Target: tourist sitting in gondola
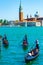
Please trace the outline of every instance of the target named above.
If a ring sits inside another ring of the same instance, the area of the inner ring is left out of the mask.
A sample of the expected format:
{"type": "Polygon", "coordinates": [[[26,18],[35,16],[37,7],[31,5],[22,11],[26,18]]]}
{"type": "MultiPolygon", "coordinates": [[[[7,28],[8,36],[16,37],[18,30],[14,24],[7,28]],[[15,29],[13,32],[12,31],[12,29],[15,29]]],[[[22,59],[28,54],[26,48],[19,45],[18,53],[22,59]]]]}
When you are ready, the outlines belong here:
{"type": "Polygon", "coordinates": [[[36,55],[38,52],[38,48],[36,48],[32,51],[31,55],[32,53],[32,56],[36,55]]]}
{"type": "Polygon", "coordinates": [[[38,51],[37,47],[36,49],[32,50],[29,54],[28,52],[28,55],[33,56],[37,55],[38,51]]]}

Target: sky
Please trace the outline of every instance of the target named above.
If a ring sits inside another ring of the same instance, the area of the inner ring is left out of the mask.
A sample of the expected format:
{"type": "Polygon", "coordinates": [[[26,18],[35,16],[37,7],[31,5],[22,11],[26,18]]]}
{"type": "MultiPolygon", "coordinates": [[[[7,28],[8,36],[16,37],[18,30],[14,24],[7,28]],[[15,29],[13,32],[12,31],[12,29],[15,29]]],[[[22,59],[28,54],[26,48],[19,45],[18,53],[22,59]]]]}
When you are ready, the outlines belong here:
{"type": "MultiPolygon", "coordinates": [[[[0,19],[15,20],[18,20],[19,18],[19,12],[20,0],[0,0],[0,19]]],[[[27,17],[27,13],[29,17],[31,14],[33,18],[34,16],[34,15],[36,12],[37,10],[40,17],[43,17],[43,0],[21,0],[22,6],[24,17],[25,18],[27,17]]]]}

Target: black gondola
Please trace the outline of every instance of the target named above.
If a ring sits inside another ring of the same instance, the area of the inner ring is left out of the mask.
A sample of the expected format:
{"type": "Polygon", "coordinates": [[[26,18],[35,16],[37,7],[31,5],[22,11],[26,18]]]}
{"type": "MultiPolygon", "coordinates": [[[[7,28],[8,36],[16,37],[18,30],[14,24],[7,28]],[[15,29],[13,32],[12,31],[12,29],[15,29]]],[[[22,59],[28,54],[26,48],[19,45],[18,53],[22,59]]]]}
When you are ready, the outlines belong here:
{"type": "Polygon", "coordinates": [[[39,54],[39,49],[38,40],[36,40],[36,47],[29,52],[28,53],[25,58],[25,62],[28,62],[34,60],[39,54]]]}
{"type": "Polygon", "coordinates": [[[27,47],[28,45],[27,36],[26,34],[23,40],[23,47],[27,47]]]}
{"type": "Polygon", "coordinates": [[[2,41],[4,46],[8,46],[8,41],[6,36],[4,37],[3,37],[2,41]]]}

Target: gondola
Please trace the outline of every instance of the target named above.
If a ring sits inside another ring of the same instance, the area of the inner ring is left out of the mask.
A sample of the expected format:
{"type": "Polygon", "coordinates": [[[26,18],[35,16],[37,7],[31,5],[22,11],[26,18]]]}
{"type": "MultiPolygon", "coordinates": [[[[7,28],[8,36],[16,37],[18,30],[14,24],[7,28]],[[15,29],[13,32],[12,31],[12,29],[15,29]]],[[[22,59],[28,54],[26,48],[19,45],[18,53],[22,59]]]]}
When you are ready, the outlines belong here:
{"type": "Polygon", "coordinates": [[[8,46],[8,41],[6,35],[4,38],[3,36],[2,42],[4,46],[8,46]]]}
{"type": "Polygon", "coordinates": [[[27,47],[28,45],[27,36],[26,34],[23,40],[23,47],[27,47]]]}
{"type": "Polygon", "coordinates": [[[33,49],[29,52],[28,53],[25,58],[25,62],[28,62],[34,60],[39,54],[39,47],[38,40],[37,40],[35,48],[33,49]]]}

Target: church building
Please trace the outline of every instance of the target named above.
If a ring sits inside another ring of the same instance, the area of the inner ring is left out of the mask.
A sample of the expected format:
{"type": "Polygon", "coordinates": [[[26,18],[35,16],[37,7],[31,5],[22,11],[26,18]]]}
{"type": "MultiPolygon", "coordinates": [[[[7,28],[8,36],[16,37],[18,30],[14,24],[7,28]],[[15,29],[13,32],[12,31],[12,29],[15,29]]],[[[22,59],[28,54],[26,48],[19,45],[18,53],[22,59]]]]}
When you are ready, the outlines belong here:
{"type": "Polygon", "coordinates": [[[20,0],[19,12],[19,22],[41,22],[43,19],[43,17],[39,17],[38,13],[37,11],[34,17],[30,16],[28,19],[28,14],[26,19],[25,19],[23,14],[23,10],[21,5],[21,1],[20,0]]]}

